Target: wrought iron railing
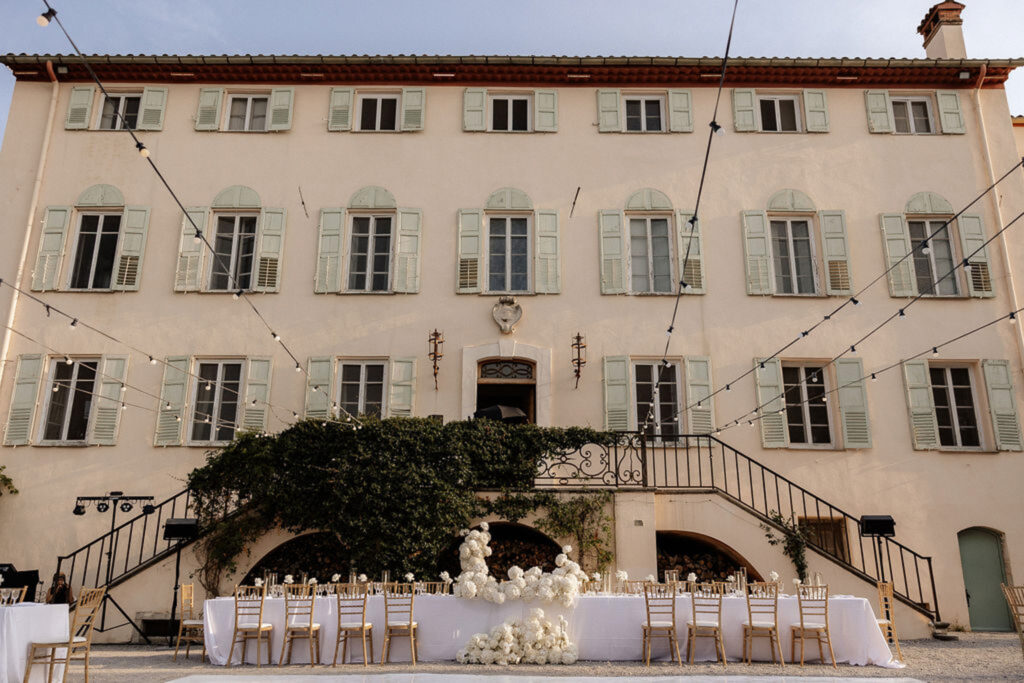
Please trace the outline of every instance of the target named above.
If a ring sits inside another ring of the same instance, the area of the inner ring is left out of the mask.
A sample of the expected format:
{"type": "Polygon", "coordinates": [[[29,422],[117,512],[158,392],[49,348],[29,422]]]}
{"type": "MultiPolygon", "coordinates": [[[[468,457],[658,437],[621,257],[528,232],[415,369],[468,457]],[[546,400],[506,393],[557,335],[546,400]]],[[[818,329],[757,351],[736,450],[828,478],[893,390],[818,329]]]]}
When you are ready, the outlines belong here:
{"type": "Polygon", "coordinates": [[[887,580],[893,583],[895,595],[903,602],[938,621],[939,611],[931,558],[920,554],[892,538],[867,538],[860,535],[858,518],[710,435],[686,435],[673,442],[660,442],[631,432],[620,434],[618,440],[610,446],[592,444],[573,452],[552,454],[541,467],[535,482],[539,488],[646,488],[676,490],[713,490],[757,516],[762,522],[773,524],[772,517],[776,513],[786,520],[796,520],[808,530],[811,547],[837,564],[869,581],[887,580]]]}

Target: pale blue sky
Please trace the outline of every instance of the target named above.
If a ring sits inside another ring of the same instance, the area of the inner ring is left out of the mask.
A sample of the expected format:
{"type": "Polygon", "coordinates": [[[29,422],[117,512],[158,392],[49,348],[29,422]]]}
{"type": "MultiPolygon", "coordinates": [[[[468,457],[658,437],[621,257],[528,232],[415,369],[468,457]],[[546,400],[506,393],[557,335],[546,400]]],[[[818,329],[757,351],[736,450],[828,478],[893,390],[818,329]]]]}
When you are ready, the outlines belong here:
{"type": "MultiPolygon", "coordinates": [[[[496,2],[492,0],[290,0],[51,0],[69,32],[86,54],[454,54],[719,56],[723,51],[732,2],[725,0],[531,0],[496,2]]],[[[849,57],[924,57],[924,50],[915,29],[933,0],[741,0],[732,47],[732,56],[849,57]]],[[[1024,0],[968,0],[963,16],[968,56],[980,58],[1024,57],[1024,0]]],[[[73,52],[56,25],[40,29],[34,19],[45,7],[38,0],[0,0],[0,53],[61,54],[73,52]]],[[[1011,112],[1024,115],[1024,69],[1018,70],[1008,84],[1011,112]]],[[[9,70],[0,66],[0,135],[5,127],[13,83],[9,70]]]]}

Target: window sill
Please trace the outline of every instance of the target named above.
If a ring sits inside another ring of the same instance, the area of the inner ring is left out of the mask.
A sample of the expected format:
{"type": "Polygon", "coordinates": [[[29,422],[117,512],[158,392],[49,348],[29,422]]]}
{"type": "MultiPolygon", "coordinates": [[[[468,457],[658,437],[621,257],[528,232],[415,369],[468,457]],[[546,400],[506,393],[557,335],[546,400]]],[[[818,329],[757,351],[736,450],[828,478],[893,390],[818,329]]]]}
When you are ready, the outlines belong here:
{"type": "Polygon", "coordinates": [[[57,447],[74,448],[84,448],[91,445],[85,441],[42,441],[34,445],[49,448],[57,447]]]}
{"type": "Polygon", "coordinates": [[[990,454],[997,454],[1001,451],[990,450],[983,447],[962,447],[941,446],[931,449],[942,453],[967,453],[990,454]]]}
{"type": "Polygon", "coordinates": [[[373,296],[390,295],[396,294],[396,292],[392,290],[374,291],[352,290],[344,290],[337,292],[340,295],[369,295],[373,296]]]}
{"type": "Polygon", "coordinates": [[[509,296],[534,296],[538,293],[531,291],[488,291],[478,293],[478,296],[500,297],[509,296]]]}
{"type": "Polygon", "coordinates": [[[836,444],[791,444],[786,447],[788,450],[805,451],[838,451],[847,450],[837,446],[836,444]]]}
{"type": "Polygon", "coordinates": [[[392,134],[406,132],[398,129],[392,130],[357,129],[353,129],[349,132],[363,134],[392,134]]]}
{"type": "Polygon", "coordinates": [[[237,130],[219,129],[216,131],[197,131],[200,132],[216,132],[234,134],[261,134],[281,132],[283,131],[257,130],[237,130]]]}
{"type": "Polygon", "coordinates": [[[800,130],[794,131],[786,131],[764,130],[757,130],[758,133],[771,134],[796,135],[803,134],[807,131],[800,130]]]}
{"type": "Polygon", "coordinates": [[[645,297],[655,297],[668,296],[675,297],[678,292],[670,291],[665,292],[629,292],[628,295],[630,296],[645,297]]]}
{"type": "MultiPolygon", "coordinates": [[[[828,294],[817,292],[813,293],[775,293],[771,294],[772,297],[785,298],[817,298],[824,299],[828,298],[828,294]]],[[[762,295],[750,295],[753,296],[764,296],[762,295]]],[[[849,296],[847,295],[835,295],[838,296],[849,296]]]]}

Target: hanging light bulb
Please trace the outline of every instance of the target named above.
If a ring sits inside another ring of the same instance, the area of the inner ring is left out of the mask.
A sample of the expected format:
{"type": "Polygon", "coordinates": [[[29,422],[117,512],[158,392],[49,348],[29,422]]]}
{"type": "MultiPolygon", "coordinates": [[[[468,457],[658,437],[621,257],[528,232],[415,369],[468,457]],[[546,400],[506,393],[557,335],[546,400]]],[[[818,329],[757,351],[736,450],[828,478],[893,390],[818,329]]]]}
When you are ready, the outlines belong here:
{"type": "Polygon", "coordinates": [[[207,382],[205,386],[205,390],[209,392],[212,388],[212,384],[209,382],[207,382]]]}
{"type": "Polygon", "coordinates": [[[856,353],[856,349],[855,345],[851,345],[850,348],[850,352],[852,353],[856,353]]]}
{"type": "Polygon", "coordinates": [[[922,254],[929,254],[931,250],[930,247],[929,241],[926,237],[921,243],[921,250],[922,254]]]}
{"type": "Polygon", "coordinates": [[[202,235],[201,231],[197,230],[196,230],[194,234],[193,243],[197,244],[201,243],[202,239],[202,235]]]}
{"type": "Polygon", "coordinates": [[[150,156],[150,152],[142,142],[138,141],[136,144],[136,147],[139,151],[140,156],[144,158],[148,158],[150,156]]]}
{"type": "Polygon", "coordinates": [[[712,120],[709,125],[713,133],[717,135],[721,135],[725,133],[721,125],[716,122],[718,121],[712,120]]]}
{"type": "Polygon", "coordinates": [[[1015,324],[1017,320],[1016,316],[1016,312],[1012,311],[1011,311],[1008,318],[1008,322],[1011,324],[1015,324]]]}
{"type": "Polygon", "coordinates": [[[873,381],[877,381],[877,377],[875,373],[871,373],[871,380],[873,381]]]}
{"type": "Polygon", "coordinates": [[[274,340],[278,342],[282,341],[281,340],[281,336],[275,332],[272,331],[271,334],[274,340]]]}
{"type": "Polygon", "coordinates": [[[855,297],[851,297],[850,301],[854,306],[858,306],[860,305],[860,301],[855,297]]]}
{"type": "Polygon", "coordinates": [[[75,318],[70,322],[70,326],[72,330],[76,329],[78,322],[78,320],[79,319],[75,318]]]}
{"type": "Polygon", "coordinates": [[[242,294],[244,290],[239,289],[232,294],[232,299],[234,300],[238,300],[242,294]]]}
{"type": "Polygon", "coordinates": [[[939,354],[938,348],[937,347],[933,347],[932,351],[932,355],[934,356],[938,356],[939,354]]]}
{"type": "Polygon", "coordinates": [[[156,360],[153,356],[149,356],[149,364],[152,365],[156,365],[157,361],[156,360]]]}
{"type": "Polygon", "coordinates": [[[125,403],[122,403],[121,405],[121,409],[122,411],[126,410],[127,406],[125,403]]]}
{"type": "Polygon", "coordinates": [[[297,362],[295,365],[295,372],[301,372],[301,365],[297,362]]]}
{"type": "Polygon", "coordinates": [[[52,392],[55,393],[57,392],[59,388],[59,384],[57,383],[56,382],[52,388],[52,392]]]}
{"type": "Polygon", "coordinates": [[[72,365],[73,363],[72,359],[70,357],[66,356],[65,357],[65,364],[68,365],[72,365]]]}
{"type": "Polygon", "coordinates": [[[967,259],[963,259],[963,268],[965,272],[970,273],[972,269],[972,265],[970,263],[967,259]]]}
{"type": "Polygon", "coordinates": [[[898,314],[898,318],[901,319],[907,318],[904,309],[900,308],[898,314]]]}
{"type": "Polygon", "coordinates": [[[729,384],[728,383],[725,387],[725,391],[727,392],[731,391],[731,385],[729,384]]]}
{"type": "Polygon", "coordinates": [[[54,9],[50,8],[45,12],[38,16],[36,20],[37,24],[41,27],[46,27],[55,17],[57,13],[54,9]]]}

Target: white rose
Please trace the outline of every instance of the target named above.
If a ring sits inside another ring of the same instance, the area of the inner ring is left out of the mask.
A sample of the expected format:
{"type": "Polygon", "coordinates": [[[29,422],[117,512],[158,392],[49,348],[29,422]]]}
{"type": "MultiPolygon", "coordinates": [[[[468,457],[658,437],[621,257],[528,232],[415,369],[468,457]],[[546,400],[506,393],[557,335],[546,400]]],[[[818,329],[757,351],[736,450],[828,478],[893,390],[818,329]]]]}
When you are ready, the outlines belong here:
{"type": "Polygon", "coordinates": [[[316,578],[310,578],[308,581],[309,586],[310,585],[314,585],[314,587],[317,583],[317,582],[316,578]]]}
{"type": "Polygon", "coordinates": [[[792,580],[794,586],[798,586],[802,583],[801,579],[797,578],[794,578],[793,581],[792,580]]]}
{"type": "Polygon", "coordinates": [[[691,572],[687,575],[687,581],[692,582],[693,582],[697,581],[697,577],[695,573],[691,572]]]}
{"type": "Polygon", "coordinates": [[[414,581],[414,574],[411,572],[407,572],[404,576],[406,582],[410,583],[414,581]]]}
{"type": "Polygon", "coordinates": [[[286,574],[284,578],[284,583],[287,584],[293,584],[294,580],[293,575],[289,574],[286,574]]]}
{"type": "Polygon", "coordinates": [[[590,578],[594,581],[600,581],[601,579],[601,574],[598,572],[594,572],[590,578]]]}
{"type": "Polygon", "coordinates": [[[779,578],[778,572],[772,571],[769,574],[769,578],[770,582],[777,582],[779,578]]]}
{"type": "Polygon", "coordinates": [[[446,583],[450,583],[451,581],[450,575],[447,571],[443,571],[439,576],[439,577],[442,581],[446,583]]]}
{"type": "Polygon", "coordinates": [[[729,575],[726,580],[728,582],[733,582],[736,580],[734,575],[729,575]]]}
{"type": "Polygon", "coordinates": [[[656,582],[656,577],[652,574],[650,574],[646,576],[644,580],[647,582],[651,582],[652,583],[656,582]]]}
{"type": "Polygon", "coordinates": [[[336,583],[340,581],[341,577],[341,575],[337,573],[334,573],[331,578],[331,582],[335,582],[336,583]]]}
{"type": "MultiPolygon", "coordinates": [[[[256,578],[255,580],[254,578],[254,586],[259,587],[263,586],[264,581],[260,578],[256,578]]],[[[2,576],[0,576],[0,583],[2,583],[2,576]]]]}
{"type": "Polygon", "coordinates": [[[624,570],[618,570],[615,574],[616,579],[619,581],[628,581],[628,573],[624,570]]]}
{"type": "Polygon", "coordinates": [[[562,567],[565,563],[568,558],[565,554],[560,553],[556,556],[555,561],[555,565],[558,567],[562,567]]]}
{"type": "Polygon", "coordinates": [[[572,549],[572,545],[566,545],[562,546],[562,553],[567,554],[571,553],[572,549]]]}
{"type": "Polygon", "coordinates": [[[357,578],[359,582],[364,583],[368,581],[366,574],[359,574],[357,578]]]}
{"type": "Polygon", "coordinates": [[[481,530],[485,532],[489,531],[489,524],[486,522],[482,522],[479,526],[481,530]]]}

